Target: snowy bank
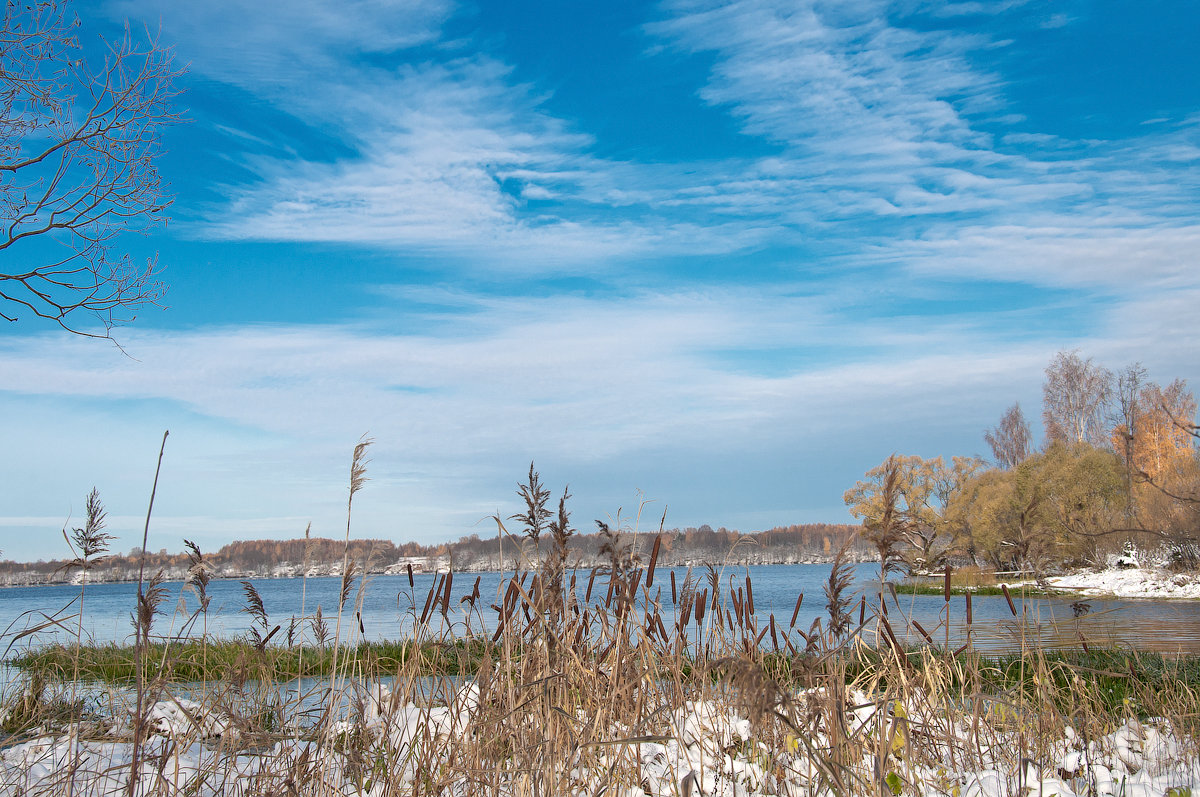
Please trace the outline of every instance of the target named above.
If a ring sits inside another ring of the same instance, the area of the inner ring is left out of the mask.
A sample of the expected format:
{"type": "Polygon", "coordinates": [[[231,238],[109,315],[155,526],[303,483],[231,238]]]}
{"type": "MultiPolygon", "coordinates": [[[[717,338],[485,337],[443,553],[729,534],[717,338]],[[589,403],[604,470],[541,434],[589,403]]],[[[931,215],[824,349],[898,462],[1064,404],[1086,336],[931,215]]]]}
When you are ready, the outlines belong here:
{"type": "MultiPolygon", "coordinates": [[[[862,741],[861,759],[832,764],[826,727],[819,723],[799,737],[791,735],[774,743],[759,737],[751,720],[714,701],[687,702],[669,713],[661,736],[630,738],[623,727],[608,728],[599,757],[576,755],[553,765],[570,783],[570,794],[745,796],[834,794],[831,783],[839,780],[842,793],[891,793],[948,797],[1004,797],[1022,795],[1162,797],[1200,792],[1200,756],[1178,739],[1165,721],[1128,719],[1106,735],[1088,740],[1068,726],[1058,738],[1030,739],[1028,726],[1005,729],[964,715],[956,720],[917,701],[876,701],[859,691],[847,695],[844,730],[862,741]]],[[[125,739],[84,740],[73,734],[32,739],[0,751],[0,795],[121,795],[136,771],[135,795],[216,795],[321,794],[367,797],[431,793],[453,795],[537,793],[536,773],[506,771],[502,760],[484,781],[477,770],[458,766],[455,751],[489,729],[475,724],[480,706],[477,688],[469,684],[444,708],[399,704],[384,690],[376,692],[361,725],[338,725],[332,734],[313,740],[291,738],[251,750],[187,721],[161,721],[133,767],[133,745],[125,739]],[[345,738],[366,739],[366,757],[346,754],[345,738]]],[[[177,720],[179,706],[156,705],[152,715],[177,720]]],[[[820,689],[807,694],[824,700],[820,689]]]]}
{"type": "Polygon", "coordinates": [[[1081,595],[1101,597],[1134,598],[1200,599],[1200,578],[1194,574],[1175,572],[1155,566],[1121,568],[1113,567],[1097,570],[1085,570],[1061,576],[1052,577],[1047,580],[1051,588],[1076,591],[1081,595]]]}

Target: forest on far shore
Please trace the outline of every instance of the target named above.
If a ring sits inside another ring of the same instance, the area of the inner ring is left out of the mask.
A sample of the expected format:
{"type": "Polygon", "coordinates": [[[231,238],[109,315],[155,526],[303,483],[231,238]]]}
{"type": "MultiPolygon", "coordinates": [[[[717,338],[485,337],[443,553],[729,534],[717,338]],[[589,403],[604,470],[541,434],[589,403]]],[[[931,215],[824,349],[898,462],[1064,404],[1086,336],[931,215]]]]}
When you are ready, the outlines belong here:
{"type": "MultiPolygon", "coordinates": [[[[728,562],[734,564],[779,564],[830,560],[840,547],[849,542],[858,558],[866,558],[873,549],[865,541],[856,539],[856,524],[795,524],[751,533],[707,526],[664,530],[659,560],[664,566],[728,562]]],[[[400,543],[382,539],[350,539],[349,558],[369,573],[380,573],[399,562],[425,560],[430,568],[451,566],[456,570],[499,570],[502,563],[511,570],[521,545],[526,557],[533,558],[532,544],[526,537],[506,537],[503,543],[495,534],[485,538],[473,533],[455,542],[427,545],[412,542],[400,543]]],[[[341,574],[346,541],[321,538],[285,540],[250,540],[233,542],[203,556],[215,577],[296,576],[304,573],[341,574]]],[[[78,575],[72,559],[26,563],[0,560],[0,585],[69,582],[78,575]]],[[[135,548],[127,554],[105,555],[89,567],[89,581],[136,580],[142,556],[141,549],[135,548]]],[[[145,554],[146,572],[162,570],[168,579],[185,579],[191,562],[187,549],[173,554],[163,549],[145,554]]],[[[586,569],[602,563],[602,534],[572,534],[570,541],[571,561],[586,569]]],[[[658,530],[627,537],[646,555],[658,530]]],[[[542,539],[540,547],[546,548],[550,541],[542,539]]]]}

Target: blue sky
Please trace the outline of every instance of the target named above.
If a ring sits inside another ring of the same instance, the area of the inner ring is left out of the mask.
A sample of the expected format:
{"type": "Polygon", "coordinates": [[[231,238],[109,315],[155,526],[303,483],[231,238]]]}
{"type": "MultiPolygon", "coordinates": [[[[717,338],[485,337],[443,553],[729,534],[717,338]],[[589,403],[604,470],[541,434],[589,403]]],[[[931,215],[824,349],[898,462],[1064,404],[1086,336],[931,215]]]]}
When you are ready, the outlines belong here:
{"type": "Polygon", "coordinates": [[[13,559],[64,556],[61,528],[77,520],[92,485],[102,492],[121,551],[138,544],[160,436],[170,430],[149,545],[178,551],[185,537],[210,550],[234,538],[342,534],[350,451],[363,433],[375,438],[368,486],[356,499],[355,535],[432,542],[495,530],[483,517],[515,512],[514,487],[532,459],[554,489],[570,484],[577,527],[648,503],[643,527],[709,524],[751,530],[802,521],[849,521],[840,494],[892,451],[925,455],[986,454],[982,433],[1015,400],[1037,421],[1042,370],[1057,350],[1077,348],[1113,369],[1139,360],[1159,382],[1197,375],[1200,226],[1200,9],[1187,2],[923,2],[559,3],[438,0],[262,3],[113,0],[78,5],[85,30],[115,36],[124,22],[156,28],[190,69],[183,82],[187,124],[168,130],[162,170],[177,195],[168,227],[123,242],[136,256],[158,255],[169,295],[116,335],[127,353],[23,320],[0,329],[0,548],[13,559]]]}

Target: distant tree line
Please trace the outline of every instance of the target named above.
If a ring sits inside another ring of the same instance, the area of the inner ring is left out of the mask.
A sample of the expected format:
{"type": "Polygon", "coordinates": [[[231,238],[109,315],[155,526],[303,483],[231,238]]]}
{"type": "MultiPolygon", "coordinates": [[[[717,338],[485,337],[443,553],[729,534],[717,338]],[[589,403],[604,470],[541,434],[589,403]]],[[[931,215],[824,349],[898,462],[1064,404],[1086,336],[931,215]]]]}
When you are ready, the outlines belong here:
{"type": "Polygon", "coordinates": [[[1103,563],[1108,555],[1129,546],[1161,552],[1177,568],[1196,569],[1200,564],[1200,462],[1197,449],[1196,400],[1182,379],[1163,386],[1146,379],[1146,370],[1136,363],[1115,374],[1075,351],[1058,353],[1044,371],[1042,418],[1045,436],[1039,449],[1019,404],[1012,405],[983,437],[994,455],[991,464],[977,457],[925,458],[892,454],[843,495],[853,515],[863,520],[859,532],[881,561],[913,571],[937,571],[949,562],[969,562],[993,568],[1041,574],[1061,567],[1103,563]]]}
{"type": "MultiPolygon", "coordinates": [[[[855,525],[818,523],[783,526],[764,531],[744,533],[722,527],[714,530],[710,525],[664,530],[661,536],[658,563],[665,566],[730,562],[738,564],[780,564],[829,560],[847,542],[863,556],[870,551],[869,546],[858,540],[855,525]]],[[[456,567],[496,569],[503,560],[509,568],[520,557],[534,562],[550,551],[553,544],[549,539],[539,539],[535,545],[529,536],[491,535],[485,538],[470,535],[449,546],[438,555],[449,557],[456,567]]],[[[605,562],[606,535],[599,531],[591,534],[573,533],[567,544],[569,564],[589,568],[605,562]]],[[[634,533],[629,527],[621,531],[635,554],[648,555],[658,531],[634,533]]]]}
{"type": "MultiPolygon", "coordinates": [[[[272,575],[275,568],[281,565],[320,567],[342,564],[345,541],[320,538],[287,540],[256,540],[236,541],[203,556],[215,576],[272,575]]],[[[47,581],[66,581],[76,576],[77,570],[72,567],[74,559],[30,562],[0,561],[0,579],[7,583],[39,583],[47,581]]],[[[397,545],[390,540],[368,539],[352,539],[349,544],[350,557],[377,572],[401,557],[424,555],[425,547],[412,543],[397,545]]],[[[142,549],[135,547],[126,554],[104,554],[90,568],[89,579],[99,581],[118,581],[136,579],[143,557],[142,549]]],[[[187,552],[171,553],[162,549],[156,553],[147,551],[144,557],[146,571],[152,573],[161,570],[170,577],[182,578],[190,565],[187,552]]]]}
{"type": "MultiPolygon", "coordinates": [[[[857,538],[856,525],[819,523],[783,526],[760,532],[747,533],[706,525],[663,531],[659,561],[663,566],[710,563],[768,564],[826,560],[849,541],[863,557],[871,549],[857,538]]],[[[381,539],[350,539],[348,554],[368,572],[381,572],[398,561],[426,560],[463,570],[490,570],[514,566],[520,557],[537,560],[531,541],[525,537],[469,534],[456,542],[422,545],[415,542],[397,543],[381,539]]],[[[341,566],[345,541],[321,538],[283,540],[245,540],[233,542],[203,556],[216,576],[238,577],[279,575],[282,567],[298,573],[341,566]]],[[[31,562],[0,561],[0,583],[17,584],[69,580],[78,573],[69,566],[71,559],[31,562]]],[[[138,547],[125,554],[109,554],[99,558],[88,574],[96,582],[136,579],[143,552],[138,547]]],[[[602,533],[572,534],[566,553],[568,566],[592,567],[604,560],[602,533]]],[[[162,570],[171,578],[183,578],[190,563],[186,552],[170,553],[165,549],[144,554],[148,572],[162,570]]],[[[621,529],[636,552],[647,554],[656,534],[634,534],[628,529],[621,529]]],[[[538,541],[539,548],[549,550],[549,538],[538,541]]]]}

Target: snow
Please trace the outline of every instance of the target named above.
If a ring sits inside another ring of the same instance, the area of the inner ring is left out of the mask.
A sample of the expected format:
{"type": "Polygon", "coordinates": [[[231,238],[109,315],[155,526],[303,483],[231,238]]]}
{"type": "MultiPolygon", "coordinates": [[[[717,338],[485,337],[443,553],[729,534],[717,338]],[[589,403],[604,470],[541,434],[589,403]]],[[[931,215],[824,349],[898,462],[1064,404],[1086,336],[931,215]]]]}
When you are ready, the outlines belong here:
{"type": "MultiPolygon", "coordinates": [[[[877,729],[902,729],[889,740],[884,772],[904,794],[952,797],[1005,797],[1022,794],[1066,797],[1200,793],[1200,755],[1174,735],[1166,721],[1129,719],[1107,735],[1089,740],[1068,727],[1062,738],[1039,740],[1040,757],[1029,749],[1029,734],[951,718],[915,693],[908,703],[877,701],[858,691],[847,696],[847,728],[867,739],[877,729]],[[938,739],[917,762],[908,758],[909,734],[938,739]]],[[[479,689],[468,683],[444,706],[401,705],[383,686],[372,692],[362,726],[342,725],[336,732],[365,732],[382,756],[398,765],[383,781],[356,776],[333,737],[315,741],[290,739],[253,752],[235,749],[230,740],[210,738],[216,727],[197,722],[196,705],[174,700],[152,706],[155,734],[143,747],[135,795],[226,795],[285,793],[295,790],[359,797],[414,793],[430,764],[450,773],[452,742],[469,740],[479,703],[479,689]]],[[[571,773],[580,793],[596,793],[602,784],[608,794],[737,797],[829,794],[824,777],[833,770],[819,751],[828,744],[821,723],[807,737],[773,745],[757,737],[751,720],[714,701],[686,702],[667,714],[667,735],[660,740],[609,743],[598,767],[579,759],[562,761],[560,772],[571,773]],[[636,778],[613,773],[634,771],[636,778]],[[615,763],[635,763],[620,770],[615,763]]],[[[62,736],[37,738],[0,750],[0,795],[120,795],[127,789],[134,747],[126,740],[85,740],[73,729],[62,736]]],[[[441,793],[459,795],[475,794],[466,773],[441,793]]],[[[874,772],[876,745],[869,744],[857,772],[874,772]]],[[[521,783],[515,776],[501,794],[521,794],[521,783]]],[[[878,787],[861,781],[848,790],[878,792],[878,787]]],[[[612,739],[628,738],[627,729],[613,728],[612,739]]],[[[795,697],[825,697],[813,691],[795,697]]]]}
{"type": "Polygon", "coordinates": [[[1078,571],[1067,575],[1052,577],[1047,580],[1051,588],[1077,591],[1080,595],[1101,597],[1179,599],[1200,599],[1200,578],[1194,574],[1174,572],[1167,569],[1151,565],[1137,567],[1121,567],[1113,566],[1102,569],[1078,571]]]}

